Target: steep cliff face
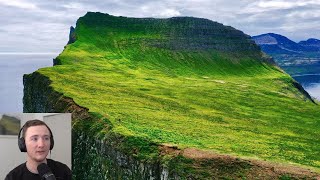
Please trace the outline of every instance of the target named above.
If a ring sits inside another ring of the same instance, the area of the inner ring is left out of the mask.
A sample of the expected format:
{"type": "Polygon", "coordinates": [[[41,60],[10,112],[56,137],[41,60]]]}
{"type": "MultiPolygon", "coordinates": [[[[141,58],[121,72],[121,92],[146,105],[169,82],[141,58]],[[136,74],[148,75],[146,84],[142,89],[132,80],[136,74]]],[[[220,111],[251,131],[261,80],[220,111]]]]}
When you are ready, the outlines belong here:
{"type": "MultiPolygon", "coordinates": [[[[207,19],[190,17],[175,17],[166,19],[144,18],[137,18],[117,17],[106,14],[89,12],[85,16],[80,18],[77,22],[77,28],[75,32],[80,42],[90,37],[91,33],[95,35],[91,36],[92,37],[98,37],[94,43],[103,43],[103,39],[107,37],[114,41],[118,41],[117,45],[121,48],[122,43],[128,47],[133,44],[123,43],[130,41],[135,44],[157,47],[179,51],[204,51],[213,50],[231,53],[239,56],[243,55],[253,57],[257,59],[262,59],[260,49],[249,36],[238,30],[232,27],[221,24],[207,19]],[[90,29],[90,32],[85,35],[81,32],[90,29]],[[127,34],[124,36],[118,36],[124,33],[127,34]]],[[[117,44],[107,44],[105,41],[105,46],[113,46],[117,44]]]]}
{"type": "Polygon", "coordinates": [[[69,39],[67,44],[70,44],[75,42],[76,41],[76,37],[75,30],[73,26],[71,26],[70,29],[69,35],[69,39]]]}
{"type": "MultiPolygon", "coordinates": [[[[138,160],[131,155],[125,153],[118,149],[119,144],[119,140],[115,140],[115,138],[123,139],[123,138],[110,135],[107,139],[100,139],[94,136],[90,135],[90,129],[87,129],[78,125],[75,129],[73,140],[73,161],[76,166],[73,170],[74,178],[77,179],[83,179],[83,177],[87,177],[89,179],[160,179],[178,179],[179,176],[172,173],[169,174],[169,170],[161,164],[160,159],[156,159],[145,161],[138,160]]],[[[172,171],[175,169],[170,169],[172,171]]]]}
{"type": "Polygon", "coordinates": [[[89,13],[77,20],[77,26],[70,36],[70,41],[76,41],[66,46],[64,50],[54,61],[55,67],[41,69],[34,73],[24,76],[24,112],[73,112],[73,172],[76,179],[108,179],[196,179],[254,177],[264,178],[313,177],[317,175],[300,169],[296,172],[274,167],[273,163],[255,162],[238,158],[244,156],[256,157],[263,159],[291,162],[317,167],[319,159],[312,154],[317,149],[311,145],[315,143],[318,121],[313,117],[320,117],[318,109],[294,84],[293,80],[270,63],[248,36],[239,31],[208,20],[190,17],[162,19],[117,17],[99,13],[89,13]],[[307,148],[295,148],[292,144],[307,148]],[[235,154],[235,157],[220,154],[235,154]],[[305,155],[306,159],[301,159],[300,155],[305,155]]]}
{"type": "Polygon", "coordinates": [[[67,97],[63,96],[63,94],[53,90],[54,89],[50,86],[51,82],[49,78],[37,72],[31,73],[33,74],[24,75],[23,80],[24,89],[23,104],[23,112],[49,112],[47,113],[59,112],[72,113],[74,117],[81,118],[87,117],[88,108],[77,106],[72,99],[67,97]]]}

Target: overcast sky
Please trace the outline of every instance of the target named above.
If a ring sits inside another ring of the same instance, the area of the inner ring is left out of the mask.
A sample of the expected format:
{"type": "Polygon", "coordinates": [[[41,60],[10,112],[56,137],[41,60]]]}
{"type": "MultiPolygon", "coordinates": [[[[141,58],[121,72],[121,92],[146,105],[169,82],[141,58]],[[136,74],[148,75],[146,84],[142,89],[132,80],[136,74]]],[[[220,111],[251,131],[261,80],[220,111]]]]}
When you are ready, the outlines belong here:
{"type": "Polygon", "coordinates": [[[77,19],[82,16],[88,11],[96,12],[97,11],[118,16],[141,17],[159,17],[163,18],[177,16],[189,16],[207,18],[228,25],[232,26],[252,36],[264,33],[272,32],[284,35],[295,41],[305,40],[309,38],[316,38],[320,39],[320,0],[212,0],[157,0],[153,1],[141,0],[34,0],[0,0],[0,53],[9,52],[52,53],[60,53],[68,40],[69,28],[75,25],[77,19]]]}

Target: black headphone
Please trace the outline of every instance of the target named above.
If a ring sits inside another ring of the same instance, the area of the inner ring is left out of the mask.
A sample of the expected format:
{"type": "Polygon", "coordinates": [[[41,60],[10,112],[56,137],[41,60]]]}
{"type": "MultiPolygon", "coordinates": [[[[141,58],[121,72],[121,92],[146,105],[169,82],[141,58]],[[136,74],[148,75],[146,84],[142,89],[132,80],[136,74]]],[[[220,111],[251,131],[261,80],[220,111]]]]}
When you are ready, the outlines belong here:
{"type": "MultiPolygon", "coordinates": [[[[18,146],[21,152],[27,152],[26,144],[25,143],[25,139],[24,137],[20,137],[21,135],[21,133],[25,125],[20,129],[18,137],[18,146]]],[[[46,125],[44,124],[48,129],[50,133],[50,150],[52,150],[54,145],[54,141],[52,132],[50,128],[46,125]]]]}

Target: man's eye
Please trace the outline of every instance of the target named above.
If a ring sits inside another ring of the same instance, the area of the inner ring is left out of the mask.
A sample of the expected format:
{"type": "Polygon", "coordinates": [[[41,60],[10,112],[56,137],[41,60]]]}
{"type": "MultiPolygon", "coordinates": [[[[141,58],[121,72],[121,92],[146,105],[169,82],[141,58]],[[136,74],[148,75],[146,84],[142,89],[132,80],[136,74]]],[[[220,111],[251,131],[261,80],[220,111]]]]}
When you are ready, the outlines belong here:
{"type": "Polygon", "coordinates": [[[50,140],[50,138],[48,137],[43,138],[46,140],[50,140]]]}
{"type": "Polygon", "coordinates": [[[32,141],[37,141],[39,139],[36,137],[31,138],[32,141]]]}

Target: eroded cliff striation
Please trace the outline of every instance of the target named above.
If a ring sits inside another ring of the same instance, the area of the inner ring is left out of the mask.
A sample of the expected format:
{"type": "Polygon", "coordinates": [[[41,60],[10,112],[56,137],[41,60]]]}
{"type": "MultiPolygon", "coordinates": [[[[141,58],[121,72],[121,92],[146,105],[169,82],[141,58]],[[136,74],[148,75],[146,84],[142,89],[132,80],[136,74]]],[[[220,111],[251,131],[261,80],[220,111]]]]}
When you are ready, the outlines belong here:
{"type": "Polygon", "coordinates": [[[38,72],[33,73],[24,75],[23,80],[24,89],[23,104],[23,112],[37,113],[44,112],[50,113],[59,112],[72,113],[72,115],[76,117],[81,119],[87,116],[88,109],[84,107],[81,107],[78,105],[70,98],[63,96],[63,94],[53,90],[54,89],[50,86],[51,82],[49,78],[43,75],[38,72]]]}

